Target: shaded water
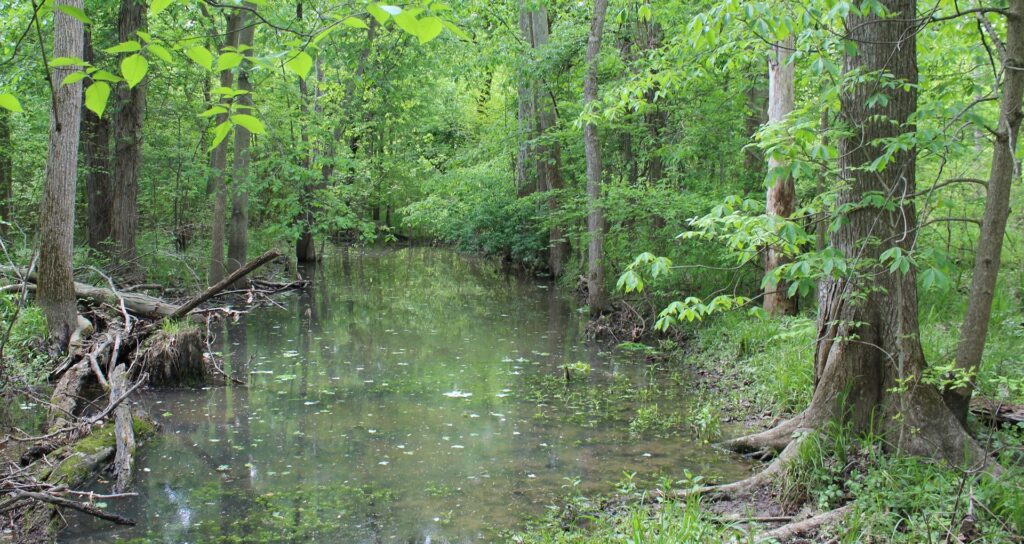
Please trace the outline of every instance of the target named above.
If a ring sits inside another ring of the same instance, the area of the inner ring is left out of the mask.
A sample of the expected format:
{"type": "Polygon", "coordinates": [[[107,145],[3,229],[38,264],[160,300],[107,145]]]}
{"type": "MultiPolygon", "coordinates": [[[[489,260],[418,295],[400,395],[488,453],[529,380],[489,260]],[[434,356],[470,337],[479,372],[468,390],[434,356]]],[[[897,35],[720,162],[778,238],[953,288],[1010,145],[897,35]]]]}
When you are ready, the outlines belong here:
{"type": "Polygon", "coordinates": [[[626,353],[604,353],[584,339],[582,320],[570,298],[541,280],[508,276],[489,263],[431,247],[396,250],[337,250],[321,266],[303,271],[314,282],[306,291],[276,299],[280,306],[263,307],[226,326],[219,340],[227,371],[247,375],[251,385],[149,393],[142,403],[163,425],[162,436],[142,449],[135,488],[141,495],[109,506],[140,521],[135,528],[119,528],[78,518],[64,535],[73,542],[104,542],[119,539],[160,542],[308,542],[487,542],[539,515],[565,495],[571,479],[585,492],[607,492],[626,470],[650,481],[662,474],[678,478],[685,468],[706,475],[739,478],[747,468],[685,434],[662,438],[629,433],[635,403],[660,402],[663,411],[685,405],[685,375],[659,370],[626,353]],[[577,361],[589,363],[594,370],[566,389],[560,364],[577,361]]]}

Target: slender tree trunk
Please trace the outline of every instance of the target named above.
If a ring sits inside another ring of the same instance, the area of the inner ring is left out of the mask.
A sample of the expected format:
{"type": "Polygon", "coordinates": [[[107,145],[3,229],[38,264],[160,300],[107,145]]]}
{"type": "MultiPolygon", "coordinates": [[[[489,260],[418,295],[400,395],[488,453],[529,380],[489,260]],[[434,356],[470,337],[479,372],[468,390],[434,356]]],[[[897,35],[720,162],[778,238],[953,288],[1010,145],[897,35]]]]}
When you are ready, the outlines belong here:
{"type": "MultiPolygon", "coordinates": [[[[588,292],[587,300],[592,314],[599,314],[608,308],[608,299],[604,283],[603,254],[604,227],[605,223],[601,198],[601,177],[602,173],[599,136],[596,124],[591,121],[584,125],[584,150],[586,162],[588,208],[587,228],[589,237],[587,278],[588,292]]],[[[608,0],[595,0],[593,16],[587,44],[586,55],[587,65],[584,86],[584,100],[585,108],[590,108],[598,99],[598,61],[605,18],[608,6],[608,0]]]]}
{"type": "MultiPolygon", "coordinates": [[[[1002,248],[1009,213],[1011,186],[1020,174],[1015,159],[1022,117],[1022,100],[1024,96],[1024,25],[1024,0],[1011,0],[1008,5],[1012,13],[1007,18],[1007,34],[1003,59],[1003,78],[999,120],[995,138],[985,206],[976,252],[971,288],[956,354],[956,367],[965,371],[976,372],[982,360],[1001,261],[1002,248]]],[[[968,386],[945,392],[946,403],[962,422],[966,420],[973,388],[968,386]]]]}
{"type": "MultiPolygon", "coordinates": [[[[84,155],[87,209],[87,230],[88,244],[92,248],[105,253],[110,248],[105,245],[111,236],[111,219],[113,200],[113,191],[110,175],[110,129],[108,120],[100,117],[90,110],[83,108],[83,115],[81,142],[84,155]]],[[[85,39],[84,60],[91,63],[95,61],[91,40],[91,33],[86,30],[85,39]]]]}
{"type": "MultiPolygon", "coordinates": [[[[314,199],[314,182],[304,177],[300,198],[300,221],[301,229],[300,234],[296,241],[296,257],[298,262],[313,262],[317,260],[315,241],[313,235],[313,229],[315,218],[312,207],[314,199]]],[[[302,165],[304,176],[309,174],[311,167],[311,151],[309,145],[309,127],[311,123],[303,122],[301,138],[303,161],[302,165]]],[[[301,108],[305,117],[308,119],[312,109],[309,103],[311,97],[306,79],[298,78],[299,98],[302,102],[301,108]]],[[[296,19],[301,22],[304,18],[303,5],[300,0],[296,5],[296,19]]]]}
{"type": "MultiPolygon", "coordinates": [[[[793,51],[794,39],[790,36],[781,42],[774,44],[768,61],[769,71],[769,94],[768,123],[781,123],[794,109],[794,86],[795,66],[788,61],[793,51]]],[[[795,211],[795,188],[793,179],[787,175],[775,182],[767,191],[767,214],[785,220],[795,211]]],[[[774,286],[766,286],[764,293],[763,307],[770,315],[795,315],[797,311],[797,298],[788,296],[787,292],[789,285],[783,281],[774,286]]],[[[778,247],[769,245],[766,249],[765,260],[765,271],[768,275],[777,268],[791,261],[778,247]]],[[[787,166],[775,157],[769,157],[768,163],[769,171],[787,166]]]]}
{"type": "Polygon", "coordinates": [[[916,0],[882,0],[889,15],[849,16],[850,39],[857,43],[857,52],[844,54],[845,70],[869,74],[885,71],[912,85],[893,91],[873,77],[850,88],[841,94],[841,114],[844,124],[855,132],[839,141],[839,166],[844,185],[837,198],[837,206],[860,203],[867,194],[885,194],[897,204],[891,211],[881,206],[854,206],[847,219],[831,236],[831,245],[859,267],[854,277],[829,280],[819,294],[819,336],[815,364],[815,386],[810,406],[799,415],[770,430],[730,442],[737,449],[770,447],[780,449],[791,441],[794,431],[820,427],[832,420],[849,421],[855,432],[868,431],[885,435],[887,444],[899,452],[942,459],[957,465],[981,460],[984,453],[945,405],[937,389],[920,381],[925,365],[919,334],[916,275],[912,267],[908,273],[890,273],[887,265],[876,262],[883,251],[896,246],[908,251],[915,243],[917,223],[913,201],[902,197],[915,192],[915,152],[911,150],[896,153],[881,173],[863,168],[884,153],[884,145],[877,142],[914,130],[907,122],[916,107],[916,0]],[[888,104],[867,106],[868,99],[882,91],[889,96],[888,104]]]}
{"type": "MultiPolygon", "coordinates": [[[[245,127],[237,125],[235,131],[232,188],[232,204],[228,258],[226,265],[229,274],[244,265],[247,257],[248,241],[248,191],[251,157],[250,150],[252,135],[245,127]]],[[[251,97],[252,86],[248,72],[251,67],[252,46],[254,38],[255,26],[248,23],[250,19],[245,11],[239,14],[238,48],[245,48],[244,55],[246,59],[239,68],[237,90],[248,91],[236,99],[238,105],[251,109],[253,103],[251,97]]],[[[244,5],[251,9],[255,9],[254,5],[248,2],[244,5]]]]}
{"type": "MultiPolygon", "coordinates": [[[[77,172],[77,154],[79,143],[82,100],[82,82],[65,85],[60,84],[69,74],[81,69],[77,67],[59,67],[52,70],[52,106],[50,118],[49,143],[46,177],[40,212],[40,249],[38,283],[38,302],[46,317],[51,342],[64,351],[76,324],[77,311],[72,266],[74,215],[77,172]]],[[[54,10],[54,57],[82,58],[84,46],[84,23],[58,10],[54,10]]],[[[57,0],[57,4],[82,10],[82,0],[57,0]]]]}
{"type": "MultiPolygon", "coordinates": [[[[214,150],[211,157],[211,183],[214,196],[214,202],[211,233],[211,248],[210,267],[208,275],[208,282],[211,286],[220,282],[227,274],[224,255],[227,200],[227,186],[225,176],[226,170],[229,141],[226,137],[214,150]]],[[[225,47],[238,45],[239,16],[236,12],[226,17],[225,47]]],[[[220,72],[220,87],[230,88],[233,84],[233,73],[229,70],[220,72]]],[[[218,125],[228,120],[227,113],[216,116],[216,121],[218,125]]],[[[229,107],[229,99],[221,98],[221,106],[229,107]]]]}
{"type": "MultiPolygon", "coordinates": [[[[538,187],[538,181],[535,177],[536,169],[532,168],[535,163],[535,154],[531,148],[530,142],[537,137],[536,90],[536,80],[529,75],[525,74],[520,79],[518,90],[518,109],[519,145],[515,167],[517,190],[519,197],[528,195],[536,191],[538,187]]],[[[534,29],[535,19],[531,10],[527,8],[525,1],[520,0],[519,29],[526,44],[524,63],[528,66],[532,63],[534,50],[536,49],[536,39],[534,29]]],[[[527,67],[526,72],[531,71],[527,67]]]]}
{"type": "MultiPolygon", "coordinates": [[[[645,93],[647,108],[644,114],[644,118],[649,140],[647,162],[645,174],[648,184],[655,185],[665,177],[665,167],[661,149],[662,132],[667,122],[667,112],[660,108],[657,101],[657,97],[660,87],[656,82],[645,93]]],[[[640,45],[648,51],[654,51],[660,47],[662,38],[662,31],[659,25],[651,20],[640,24],[640,45]]],[[[655,228],[660,228],[664,225],[665,219],[659,215],[654,218],[655,228]]]]}
{"type": "MultiPolygon", "coordinates": [[[[815,246],[817,251],[822,251],[826,245],[828,222],[824,216],[817,218],[817,223],[815,228],[816,242],[815,246]]],[[[828,129],[829,131],[829,117],[827,109],[821,112],[820,125],[822,144],[826,149],[829,145],[828,129]]],[[[816,193],[820,198],[825,192],[825,188],[826,178],[828,170],[827,166],[823,164],[820,169],[816,181],[816,193]]]]}
{"type": "Polygon", "coordinates": [[[0,108],[0,235],[7,234],[5,222],[11,222],[13,187],[13,178],[11,154],[12,144],[9,112],[0,108]]]}
{"type": "MultiPolygon", "coordinates": [[[[118,108],[114,117],[114,157],[111,226],[111,236],[115,261],[125,268],[125,275],[134,276],[141,272],[137,262],[136,237],[138,226],[138,207],[139,175],[142,158],[143,128],[146,102],[146,84],[144,80],[131,89],[126,85],[120,86],[117,93],[118,108]]],[[[141,0],[121,0],[118,28],[119,41],[138,40],[137,32],[145,28],[146,4],[141,0]]]]}

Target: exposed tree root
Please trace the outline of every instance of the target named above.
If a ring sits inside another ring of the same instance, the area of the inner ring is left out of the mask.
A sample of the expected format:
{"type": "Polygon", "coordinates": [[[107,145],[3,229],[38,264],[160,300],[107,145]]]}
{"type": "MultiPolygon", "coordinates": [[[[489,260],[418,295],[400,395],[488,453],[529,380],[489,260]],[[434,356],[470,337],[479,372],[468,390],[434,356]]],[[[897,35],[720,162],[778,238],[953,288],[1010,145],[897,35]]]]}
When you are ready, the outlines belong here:
{"type": "Polygon", "coordinates": [[[773,482],[776,477],[783,472],[787,463],[796,456],[800,446],[803,442],[804,438],[798,438],[791,441],[773,461],[763,470],[743,480],[726,484],[707,486],[686,490],[680,490],[675,494],[679,497],[683,497],[698,494],[717,500],[741,497],[749,495],[758,489],[773,482]]]}
{"type": "Polygon", "coordinates": [[[843,506],[800,521],[792,522],[761,534],[757,538],[757,542],[766,542],[770,541],[787,542],[799,537],[808,535],[817,531],[824,526],[832,525],[839,522],[853,510],[854,503],[849,503],[843,506]]]}
{"type": "Polygon", "coordinates": [[[725,448],[743,454],[753,454],[764,457],[776,454],[784,450],[793,440],[794,434],[803,427],[804,418],[802,413],[769,429],[756,433],[724,441],[720,445],[725,448]]]}

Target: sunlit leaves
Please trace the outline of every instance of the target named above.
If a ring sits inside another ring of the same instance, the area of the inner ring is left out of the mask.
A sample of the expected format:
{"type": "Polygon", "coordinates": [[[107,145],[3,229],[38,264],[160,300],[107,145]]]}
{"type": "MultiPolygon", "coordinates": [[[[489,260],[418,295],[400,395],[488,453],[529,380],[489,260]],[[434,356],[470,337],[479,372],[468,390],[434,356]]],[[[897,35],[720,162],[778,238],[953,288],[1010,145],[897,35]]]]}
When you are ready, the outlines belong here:
{"type": "Polygon", "coordinates": [[[86,108],[95,113],[98,117],[102,117],[104,112],[112,89],[108,83],[100,81],[96,81],[89,86],[85,92],[85,104],[86,108]]]}
{"type": "Polygon", "coordinates": [[[221,54],[217,61],[216,70],[219,71],[229,70],[240,65],[244,59],[243,55],[236,52],[229,51],[221,54]]]}
{"type": "Polygon", "coordinates": [[[81,8],[63,4],[56,4],[54,8],[78,20],[84,24],[92,24],[92,21],[81,8]]]}
{"type": "Polygon", "coordinates": [[[364,29],[368,29],[368,25],[362,20],[358,18],[354,17],[348,17],[342,21],[342,24],[353,28],[364,29]]]}
{"type": "Polygon", "coordinates": [[[88,64],[80,58],[72,57],[56,57],[50,60],[49,65],[52,67],[84,66],[88,64]]]}
{"type": "Polygon", "coordinates": [[[303,80],[307,78],[312,69],[314,63],[312,57],[304,51],[299,51],[284,64],[285,68],[299,76],[303,80]]]}
{"type": "Polygon", "coordinates": [[[157,16],[171,5],[175,0],[153,0],[150,6],[150,16],[157,16]]]}
{"type": "Polygon", "coordinates": [[[213,70],[213,54],[206,48],[202,46],[195,46],[186,50],[185,53],[191,60],[208,70],[213,70]]]}
{"type": "Polygon", "coordinates": [[[23,110],[19,101],[13,94],[7,93],[0,93],[0,107],[13,112],[22,112],[23,110]]]}
{"type": "Polygon", "coordinates": [[[218,147],[224,140],[230,132],[233,125],[230,121],[224,121],[216,126],[213,130],[214,137],[210,146],[208,150],[212,150],[218,147]]]}
{"type": "Polygon", "coordinates": [[[154,54],[158,58],[165,62],[169,63],[173,61],[172,57],[170,53],[166,48],[159,44],[153,43],[147,45],[146,49],[154,54]]]}
{"type": "Polygon", "coordinates": [[[130,53],[141,51],[141,45],[138,41],[130,40],[103,50],[108,54],[130,53]]]}
{"type": "Polygon", "coordinates": [[[246,129],[253,134],[265,134],[266,130],[262,121],[252,115],[244,114],[236,114],[230,116],[230,121],[235,124],[240,126],[246,129]]]}
{"type": "Polygon", "coordinates": [[[147,73],[149,64],[143,55],[135,54],[124,58],[121,62],[121,73],[130,88],[133,88],[141,82],[147,73]]]}
{"type": "Polygon", "coordinates": [[[61,85],[68,85],[76,83],[88,77],[87,73],[83,71],[76,71],[69,74],[62,80],[61,85]]]}

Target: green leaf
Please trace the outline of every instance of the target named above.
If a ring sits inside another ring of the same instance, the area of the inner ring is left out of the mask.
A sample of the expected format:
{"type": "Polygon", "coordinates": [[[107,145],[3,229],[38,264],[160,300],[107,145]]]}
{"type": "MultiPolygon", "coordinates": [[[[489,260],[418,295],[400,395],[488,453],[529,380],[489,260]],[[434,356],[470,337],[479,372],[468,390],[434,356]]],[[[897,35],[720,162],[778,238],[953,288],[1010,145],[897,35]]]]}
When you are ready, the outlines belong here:
{"type": "Polygon", "coordinates": [[[148,44],[152,41],[152,39],[151,35],[147,32],[141,30],[137,30],[136,33],[143,41],[144,42],[148,44]]]}
{"type": "Polygon", "coordinates": [[[81,8],[76,7],[63,4],[58,4],[54,7],[62,12],[80,21],[85,24],[92,24],[91,20],[81,8]]]}
{"type": "Polygon", "coordinates": [[[13,94],[7,93],[0,93],[0,107],[14,112],[23,112],[22,106],[18,100],[13,94]]]}
{"type": "Polygon", "coordinates": [[[148,62],[142,55],[134,54],[122,60],[121,65],[121,72],[129,87],[132,88],[142,81],[148,71],[148,62]]]}
{"type": "Polygon", "coordinates": [[[65,77],[61,83],[62,86],[76,83],[88,77],[85,71],[76,71],[69,74],[65,77]]]}
{"type": "Polygon", "coordinates": [[[472,37],[461,29],[452,23],[448,21],[443,21],[443,26],[458,37],[467,41],[472,41],[472,37]]]}
{"type": "Polygon", "coordinates": [[[84,66],[87,66],[87,63],[81,59],[74,57],[57,57],[50,60],[50,67],[84,66]]]}
{"type": "Polygon", "coordinates": [[[285,68],[291,71],[297,75],[302,79],[305,80],[309,74],[313,66],[313,60],[310,55],[303,51],[300,51],[290,60],[285,63],[285,68]]]}
{"type": "Polygon", "coordinates": [[[263,122],[251,115],[245,114],[236,114],[230,116],[230,120],[235,124],[240,125],[254,134],[265,134],[266,131],[263,122]]]}
{"type": "Polygon", "coordinates": [[[110,84],[98,81],[91,84],[85,91],[85,104],[86,108],[95,113],[98,117],[102,117],[104,111],[111,91],[110,84]]]}
{"type": "Polygon", "coordinates": [[[420,27],[419,22],[413,10],[404,11],[394,16],[394,20],[398,27],[407,33],[415,36],[419,36],[420,27]]]}
{"type": "Polygon", "coordinates": [[[147,46],[147,50],[151,51],[155,56],[159,58],[165,62],[172,62],[172,57],[170,53],[166,48],[161,45],[154,43],[152,43],[147,46]]]}
{"type": "Polygon", "coordinates": [[[185,54],[196,63],[208,70],[212,70],[213,64],[213,55],[209,50],[202,46],[195,46],[185,51],[185,54]]]}
{"type": "Polygon", "coordinates": [[[385,10],[377,4],[370,4],[366,7],[368,12],[379,24],[383,25],[387,21],[390,16],[389,12],[385,10]]]}
{"type": "Polygon", "coordinates": [[[216,69],[218,71],[224,71],[239,66],[244,59],[242,54],[234,52],[224,52],[218,59],[216,69]]]}
{"type": "Polygon", "coordinates": [[[441,19],[434,17],[425,17],[418,20],[418,25],[419,27],[417,35],[421,44],[424,44],[436,38],[443,31],[443,25],[441,19]]]}
{"type": "Polygon", "coordinates": [[[137,52],[141,50],[141,45],[138,41],[130,40],[103,50],[108,54],[128,53],[137,52]]]}
{"type": "Polygon", "coordinates": [[[174,0],[153,0],[150,6],[150,16],[154,16],[158,15],[172,4],[174,0]]]}
{"type": "Polygon", "coordinates": [[[228,111],[225,107],[221,106],[213,106],[199,115],[199,117],[205,118],[224,113],[228,111]]]}
{"type": "Polygon", "coordinates": [[[368,25],[362,20],[355,17],[348,17],[341,22],[345,25],[354,28],[364,29],[368,29],[368,25]]]}
{"type": "Polygon", "coordinates": [[[230,121],[225,121],[213,128],[214,138],[208,150],[212,150],[218,147],[224,140],[230,132],[233,125],[230,121]]]}
{"type": "Polygon", "coordinates": [[[113,83],[119,83],[125,80],[122,78],[105,70],[98,70],[93,73],[91,77],[96,81],[105,81],[113,83]]]}

